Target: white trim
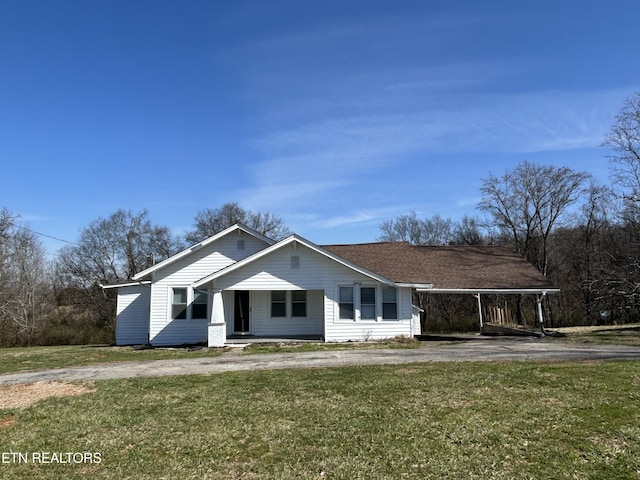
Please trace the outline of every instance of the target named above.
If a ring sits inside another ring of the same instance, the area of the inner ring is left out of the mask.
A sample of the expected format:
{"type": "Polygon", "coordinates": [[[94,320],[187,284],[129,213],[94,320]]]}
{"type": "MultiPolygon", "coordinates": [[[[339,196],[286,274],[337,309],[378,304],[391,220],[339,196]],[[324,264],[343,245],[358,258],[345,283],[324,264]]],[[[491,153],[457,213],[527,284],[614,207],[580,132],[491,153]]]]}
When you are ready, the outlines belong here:
{"type": "Polygon", "coordinates": [[[382,283],[392,286],[396,285],[393,281],[389,279],[350,262],[295,234],[294,234],[266,248],[233,264],[192,283],[192,287],[196,288],[221,277],[274,252],[290,244],[297,248],[298,243],[348,268],[382,283]]]}
{"type": "Polygon", "coordinates": [[[554,288],[530,289],[480,289],[448,288],[417,288],[416,292],[427,293],[454,294],[556,294],[560,292],[560,289],[554,288]]]}
{"type": "Polygon", "coordinates": [[[429,291],[433,288],[433,284],[427,283],[409,283],[399,282],[395,284],[397,287],[414,288],[420,291],[429,291]]]}
{"type": "Polygon", "coordinates": [[[140,281],[138,282],[131,282],[119,284],[105,285],[98,285],[103,289],[109,289],[123,287],[137,286],[144,285],[149,285],[153,282],[149,281],[140,281]]]}
{"type": "Polygon", "coordinates": [[[133,278],[134,280],[138,280],[187,256],[195,252],[221,238],[235,231],[242,231],[263,241],[269,245],[273,245],[275,241],[241,224],[236,224],[174,255],[136,274],[133,278]]]}

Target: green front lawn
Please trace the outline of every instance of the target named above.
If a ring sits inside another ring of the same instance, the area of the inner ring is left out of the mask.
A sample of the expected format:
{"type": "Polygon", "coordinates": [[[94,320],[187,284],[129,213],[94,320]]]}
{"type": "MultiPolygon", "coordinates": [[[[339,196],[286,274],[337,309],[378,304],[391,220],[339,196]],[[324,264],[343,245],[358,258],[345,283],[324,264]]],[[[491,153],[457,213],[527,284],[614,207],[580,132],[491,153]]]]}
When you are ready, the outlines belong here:
{"type": "Polygon", "coordinates": [[[39,478],[156,479],[160,478],[215,479],[396,479],[400,478],[501,479],[631,479],[640,477],[640,362],[536,363],[444,363],[226,373],[208,376],[191,376],[94,382],[92,392],[65,398],[50,398],[23,409],[0,410],[0,452],[26,453],[29,463],[0,463],[0,477],[11,479],[39,478]],[[32,452],[99,452],[100,463],[32,464],[32,452]]]}
{"type": "Polygon", "coordinates": [[[67,367],[121,361],[144,360],[154,360],[180,358],[191,358],[217,356],[221,354],[220,350],[202,348],[196,349],[176,348],[135,349],[131,347],[116,347],[105,345],[88,345],[84,346],[59,346],[8,348],[0,349],[0,374],[4,373],[67,367]]]}

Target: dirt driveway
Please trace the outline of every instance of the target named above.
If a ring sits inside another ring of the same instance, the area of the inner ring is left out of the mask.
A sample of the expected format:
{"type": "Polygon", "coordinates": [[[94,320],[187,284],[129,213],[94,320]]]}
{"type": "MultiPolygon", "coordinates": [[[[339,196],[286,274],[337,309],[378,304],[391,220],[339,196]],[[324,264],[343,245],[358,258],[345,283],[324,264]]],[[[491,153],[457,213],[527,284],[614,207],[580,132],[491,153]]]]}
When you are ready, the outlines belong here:
{"type": "Polygon", "coordinates": [[[0,385],[23,384],[36,382],[98,380],[197,374],[212,374],[231,371],[246,371],[270,369],[338,367],[357,365],[391,364],[457,361],[521,361],[525,360],[548,361],[611,360],[640,360],[640,347],[610,345],[592,345],[564,342],[552,339],[480,337],[476,340],[434,344],[426,342],[419,349],[399,349],[335,350],[311,352],[242,355],[239,351],[227,352],[217,357],[188,359],[123,362],[0,375],[0,385]]]}

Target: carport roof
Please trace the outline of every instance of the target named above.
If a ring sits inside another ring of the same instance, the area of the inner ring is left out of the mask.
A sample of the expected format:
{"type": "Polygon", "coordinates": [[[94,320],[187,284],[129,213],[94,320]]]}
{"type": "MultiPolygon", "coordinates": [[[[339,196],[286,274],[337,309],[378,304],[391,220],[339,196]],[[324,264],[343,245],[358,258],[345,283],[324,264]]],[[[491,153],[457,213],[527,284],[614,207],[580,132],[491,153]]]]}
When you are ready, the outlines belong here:
{"type": "Polygon", "coordinates": [[[342,245],[327,245],[322,247],[332,253],[392,280],[398,284],[431,284],[434,291],[500,291],[531,290],[543,292],[557,290],[550,280],[544,276],[520,255],[509,248],[497,246],[417,246],[404,242],[383,242],[377,243],[342,245]]]}

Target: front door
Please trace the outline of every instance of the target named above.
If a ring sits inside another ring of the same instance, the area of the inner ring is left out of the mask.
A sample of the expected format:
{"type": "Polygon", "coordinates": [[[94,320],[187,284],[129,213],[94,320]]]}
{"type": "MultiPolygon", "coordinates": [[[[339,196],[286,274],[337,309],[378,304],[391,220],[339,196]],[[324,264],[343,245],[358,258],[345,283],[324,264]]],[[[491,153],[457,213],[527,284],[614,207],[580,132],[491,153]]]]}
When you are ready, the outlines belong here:
{"type": "Polygon", "coordinates": [[[234,333],[239,334],[250,334],[250,325],[249,321],[250,311],[249,298],[250,300],[250,291],[234,291],[235,298],[234,303],[234,333]]]}

